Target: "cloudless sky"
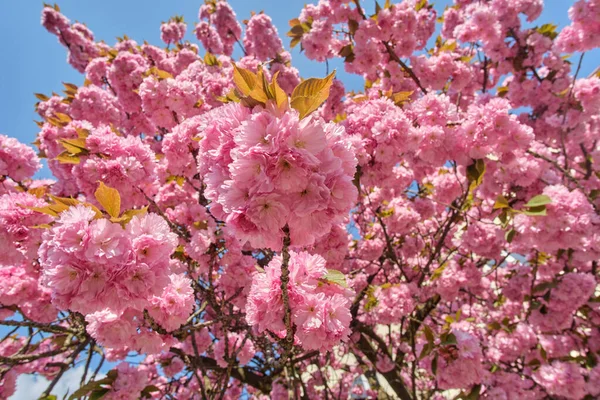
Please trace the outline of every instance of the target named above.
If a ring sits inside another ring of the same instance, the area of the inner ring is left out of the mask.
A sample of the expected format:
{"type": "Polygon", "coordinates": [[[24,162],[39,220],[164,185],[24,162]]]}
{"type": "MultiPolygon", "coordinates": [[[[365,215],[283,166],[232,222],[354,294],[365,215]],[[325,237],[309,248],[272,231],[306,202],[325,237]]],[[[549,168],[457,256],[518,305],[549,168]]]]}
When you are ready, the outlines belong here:
{"type": "MultiPolygon", "coordinates": [[[[39,119],[33,108],[36,101],[33,92],[49,94],[53,91],[60,93],[63,88],[62,82],[70,82],[79,85],[83,84],[83,76],[66,63],[66,49],[59,44],[57,38],[49,33],[40,25],[41,1],[29,0],[11,0],[2,3],[2,23],[0,27],[0,35],[3,39],[0,68],[0,133],[15,137],[26,143],[34,142],[39,128],[33,123],[33,119],[39,119]]],[[[160,1],[156,0],[104,0],[100,1],[58,0],[61,11],[72,21],[84,22],[94,32],[96,40],[103,40],[112,45],[118,36],[125,34],[140,43],[146,40],[153,45],[164,46],[160,39],[160,23],[175,15],[183,15],[188,25],[186,39],[198,44],[193,32],[201,0],[160,1]]],[[[240,20],[249,18],[251,10],[264,11],[271,16],[280,33],[285,47],[289,48],[289,39],[284,35],[289,29],[288,21],[298,16],[304,4],[312,0],[229,0],[240,20]]],[[[546,0],[544,12],[536,24],[552,22],[561,28],[569,23],[567,12],[573,0],[546,0]]],[[[298,45],[292,53],[293,63],[304,77],[325,76],[325,64],[311,62],[298,52],[298,45]]],[[[362,80],[357,76],[345,74],[341,60],[330,63],[330,68],[337,68],[338,75],[344,82],[348,90],[362,90],[362,80]]],[[[586,76],[598,66],[598,51],[586,55],[580,76],[586,76]]],[[[439,15],[445,6],[451,4],[451,0],[439,0],[433,2],[439,15]]],[[[364,7],[373,8],[372,0],[362,0],[364,7]]],[[[48,172],[43,172],[42,176],[49,177],[48,172]]],[[[572,57],[574,63],[578,57],[572,57]]]]}

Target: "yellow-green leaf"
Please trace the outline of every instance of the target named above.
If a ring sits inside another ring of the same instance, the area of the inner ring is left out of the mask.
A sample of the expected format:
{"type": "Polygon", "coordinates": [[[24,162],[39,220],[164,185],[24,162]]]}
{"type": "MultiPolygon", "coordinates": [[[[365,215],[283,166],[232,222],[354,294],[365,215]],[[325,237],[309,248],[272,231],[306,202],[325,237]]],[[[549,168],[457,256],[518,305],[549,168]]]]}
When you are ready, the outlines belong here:
{"type": "Polygon", "coordinates": [[[343,287],[348,287],[345,275],[341,272],[337,270],[329,269],[328,270],[327,274],[322,278],[331,283],[333,283],[339,285],[343,287]]]}
{"type": "Polygon", "coordinates": [[[56,203],[65,205],[69,207],[78,205],[80,203],[78,200],[71,198],[59,197],[51,195],[50,194],[50,198],[56,203]]]}
{"type": "Polygon", "coordinates": [[[57,112],[55,112],[54,115],[59,121],[66,124],[72,121],[72,118],[68,115],[63,113],[57,112]]]}
{"type": "Polygon", "coordinates": [[[415,6],[415,10],[418,11],[419,11],[425,7],[427,6],[427,0],[420,0],[415,6]]]}
{"type": "Polygon", "coordinates": [[[501,86],[497,88],[497,95],[500,97],[505,97],[508,92],[508,87],[504,86],[501,86]]]}
{"type": "Polygon", "coordinates": [[[76,155],[87,152],[86,143],[86,138],[78,138],[76,139],[61,139],[60,142],[67,151],[72,155],[76,155]]]}
{"type": "Polygon", "coordinates": [[[80,160],[79,156],[69,154],[69,153],[70,152],[66,151],[58,155],[55,159],[56,160],[60,162],[58,163],[65,164],[79,164],[80,160]]]}
{"type": "Polygon", "coordinates": [[[128,223],[134,216],[139,215],[143,215],[147,213],[147,207],[144,207],[140,209],[133,209],[125,211],[121,216],[116,218],[114,217],[110,218],[111,222],[117,223],[121,223],[124,225],[128,223]]]}
{"type": "Polygon", "coordinates": [[[271,86],[271,90],[274,96],[274,99],[279,109],[286,108],[288,101],[288,97],[284,90],[280,87],[277,81],[279,74],[279,70],[273,75],[271,86]]]}
{"type": "Polygon", "coordinates": [[[52,228],[52,225],[48,224],[38,224],[40,225],[31,226],[31,228],[36,229],[48,229],[52,228]]]}
{"type": "Polygon", "coordinates": [[[402,91],[400,92],[392,93],[391,98],[397,106],[407,102],[410,101],[410,98],[413,93],[413,91],[402,91]]]}
{"type": "Polygon", "coordinates": [[[56,217],[62,212],[68,209],[70,207],[69,206],[62,204],[53,204],[43,207],[36,207],[22,206],[26,208],[37,212],[46,214],[51,216],[56,217]]]}
{"type": "Polygon", "coordinates": [[[263,73],[260,69],[258,75],[248,70],[237,67],[234,63],[234,71],[233,76],[234,82],[241,94],[245,99],[247,105],[252,106],[258,103],[266,103],[268,98],[263,87],[262,76],[258,76],[263,73]]]}
{"type": "Polygon", "coordinates": [[[160,69],[156,67],[152,67],[147,71],[146,75],[153,75],[159,79],[160,80],[171,78],[173,78],[173,76],[168,72],[160,69]]]}
{"type": "Polygon", "coordinates": [[[219,66],[220,64],[216,56],[209,52],[207,52],[204,57],[204,61],[206,65],[211,66],[219,66]]]}
{"type": "Polygon", "coordinates": [[[34,93],[35,97],[39,100],[41,101],[45,101],[49,100],[49,97],[43,94],[39,93],[34,93]]]}
{"type": "Polygon", "coordinates": [[[121,201],[119,193],[116,189],[109,187],[102,182],[100,182],[99,186],[95,193],[95,197],[98,201],[111,217],[115,218],[119,217],[121,204],[121,201]]]}
{"type": "Polygon", "coordinates": [[[502,195],[498,195],[496,199],[496,201],[493,207],[493,209],[497,209],[510,208],[510,206],[507,199],[503,196],[502,195]]]}
{"type": "Polygon", "coordinates": [[[528,203],[524,206],[527,207],[535,207],[544,206],[551,203],[552,202],[550,197],[546,195],[537,195],[530,199],[528,203]]]}
{"type": "Polygon", "coordinates": [[[233,73],[233,77],[234,83],[241,94],[248,97],[257,83],[257,79],[256,75],[252,72],[246,69],[237,67],[237,65],[233,64],[234,69],[233,73]]]}
{"type": "Polygon", "coordinates": [[[302,82],[293,90],[290,103],[292,108],[296,109],[299,113],[301,119],[305,117],[320,107],[321,104],[328,98],[330,89],[335,75],[335,71],[323,79],[315,78],[308,79],[302,82]]]}

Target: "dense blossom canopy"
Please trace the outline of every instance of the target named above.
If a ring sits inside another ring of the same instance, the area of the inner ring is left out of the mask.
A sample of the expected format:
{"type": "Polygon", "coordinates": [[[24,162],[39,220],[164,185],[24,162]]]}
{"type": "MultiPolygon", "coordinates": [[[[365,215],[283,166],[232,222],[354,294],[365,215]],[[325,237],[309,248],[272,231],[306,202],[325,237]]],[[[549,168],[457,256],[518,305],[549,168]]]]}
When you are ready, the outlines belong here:
{"type": "Polygon", "coordinates": [[[44,5],[41,24],[68,50],[68,62],[86,77],[82,86],[65,83],[64,94],[36,95],[40,129],[34,149],[0,134],[0,399],[12,396],[19,375],[36,373],[50,381],[41,398],[51,399],[54,388],[70,368],[82,368],[81,387],[69,398],[288,399],[400,398],[405,399],[591,399],[600,397],[600,118],[600,75],[580,76],[584,52],[600,46],[600,0],[577,0],[569,10],[570,25],[559,31],[553,24],[535,25],[544,5],[542,0],[458,0],[439,15],[427,0],[362,4],[357,0],[324,0],[306,6],[290,24],[291,47],[300,46],[305,57],[321,62],[340,57],[347,72],[364,77],[364,91],[348,93],[333,73],[323,78],[302,79],[269,16],[254,13],[241,24],[226,0],[204,0],[193,33],[204,49],[186,40],[187,23],[178,15],[160,25],[164,49],[123,36],[113,47],[96,39],[86,25],[71,22],[56,6],[44,5]],[[55,180],[33,179],[41,158],[45,158],[55,180]],[[231,58],[237,45],[243,57],[231,58]]]}

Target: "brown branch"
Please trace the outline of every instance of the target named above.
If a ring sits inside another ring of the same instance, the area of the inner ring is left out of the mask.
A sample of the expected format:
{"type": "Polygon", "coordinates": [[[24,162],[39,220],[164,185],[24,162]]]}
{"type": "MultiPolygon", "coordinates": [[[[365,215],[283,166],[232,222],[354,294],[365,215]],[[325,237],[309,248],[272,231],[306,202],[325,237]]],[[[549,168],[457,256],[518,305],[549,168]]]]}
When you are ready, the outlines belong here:
{"type": "MultiPolygon", "coordinates": [[[[380,372],[386,379],[391,387],[399,398],[403,400],[412,400],[411,396],[403,383],[402,378],[397,368],[387,372],[380,372]]],[[[361,334],[360,338],[356,345],[361,352],[367,357],[373,366],[375,366],[377,362],[377,352],[371,345],[364,335],[361,334]]]]}
{"type": "MultiPolygon", "coordinates": [[[[273,376],[264,376],[256,374],[254,371],[247,367],[232,368],[231,376],[241,382],[249,385],[257,389],[266,394],[270,393],[273,376]]],[[[203,368],[216,371],[223,371],[224,369],[219,366],[214,359],[203,356],[197,357],[187,354],[180,349],[172,347],[169,351],[177,355],[185,362],[187,362],[192,369],[203,368]]]]}
{"type": "Polygon", "coordinates": [[[284,307],[284,321],[286,328],[286,335],[284,343],[284,353],[281,355],[284,363],[291,352],[293,345],[295,332],[295,328],[292,323],[291,318],[291,309],[289,301],[288,285],[289,283],[289,267],[290,255],[288,250],[291,242],[289,228],[287,224],[282,229],[284,233],[282,252],[281,279],[282,300],[284,307]]]}

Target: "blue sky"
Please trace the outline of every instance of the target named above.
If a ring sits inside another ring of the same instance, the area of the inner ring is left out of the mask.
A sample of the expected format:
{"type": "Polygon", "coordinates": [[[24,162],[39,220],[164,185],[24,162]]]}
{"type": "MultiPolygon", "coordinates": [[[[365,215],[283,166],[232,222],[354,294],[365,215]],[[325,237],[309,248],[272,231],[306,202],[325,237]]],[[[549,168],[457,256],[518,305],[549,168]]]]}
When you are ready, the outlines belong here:
{"type": "MultiPolygon", "coordinates": [[[[0,133],[15,137],[26,143],[34,142],[38,129],[33,121],[37,116],[34,112],[35,92],[49,94],[53,91],[60,93],[63,87],[61,82],[69,82],[81,85],[84,77],[66,63],[66,52],[54,36],[46,32],[40,24],[41,1],[23,0],[13,0],[2,4],[3,22],[0,26],[0,36],[5,38],[2,50],[3,59],[0,68],[0,133]]],[[[155,0],[107,0],[99,1],[59,0],[59,5],[64,13],[73,21],[85,22],[95,34],[97,39],[102,39],[113,45],[117,37],[126,34],[140,43],[146,40],[152,44],[161,45],[159,25],[173,15],[184,15],[188,28],[187,40],[197,43],[192,31],[197,18],[197,12],[202,0],[159,1],[155,0]]],[[[311,0],[230,0],[240,20],[248,18],[251,10],[258,11],[263,10],[272,17],[287,48],[289,41],[285,34],[289,28],[288,21],[298,15],[304,4],[311,0]]],[[[574,1],[568,0],[546,0],[544,12],[538,24],[553,22],[562,27],[569,23],[567,11],[574,1]]],[[[293,62],[304,77],[325,75],[325,65],[309,61],[298,53],[298,46],[293,52],[293,62]]],[[[349,89],[360,90],[363,86],[358,76],[349,76],[343,72],[343,67],[339,61],[331,64],[331,68],[337,68],[339,76],[349,89]]],[[[580,76],[587,76],[597,65],[597,52],[586,56],[580,76]]],[[[434,4],[439,13],[452,1],[438,0],[434,4]]],[[[364,6],[373,7],[369,0],[363,0],[364,6]]]]}

